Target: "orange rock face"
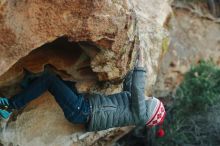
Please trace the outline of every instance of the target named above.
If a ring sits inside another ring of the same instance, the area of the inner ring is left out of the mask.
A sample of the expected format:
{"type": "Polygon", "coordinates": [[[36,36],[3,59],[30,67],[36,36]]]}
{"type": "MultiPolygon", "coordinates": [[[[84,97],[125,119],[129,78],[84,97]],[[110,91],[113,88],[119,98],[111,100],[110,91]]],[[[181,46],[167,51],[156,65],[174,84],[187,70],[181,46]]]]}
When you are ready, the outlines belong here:
{"type": "MultiPolygon", "coordinates": [[[[42,0],[36,1],[22,1],[18,2],[12,1],[6,1],[2,3],[1,8],[2,9],[1,14],[1,42],[0,49],[2,52],[0,55],[1,60],[0,67],[0,74],[2,74],[6,71],[16,62],[21,58],[25,56],[33,50],[48,42],[50,42],[61,36],[68,36],[73,41],[91,41],[98,44],[101,47],[109,48],[111,50],[120,50],[119,46],[123,46],[127,38],[125,25],[129,23],[126,15],[117,11],[112,10],[106,2],[79,1],[79,2],[70,0],[66,1],[53,2],[53,3],[42,0]],[[121,42],[113,43],[118,37],[124,39],[121,42]]],[[[119,58],[121,54],[115,54],[115,59],[119,58]]],[[[112,4],[112,8],[117,5],[119,4],[112,4]]],[[[123,7],[127,7],[125,3],[123,7]]],[[[121,10],[125,12],[125,8],[121,10]]]]}
{"type": "MultiPolygon", "coordinates": [[[[166,0],[123,0],[119,1],[111,0],[104,0],[100,1],[96,0],[61,0],[57,1],[35,0],[28,1],[24,0],[17,1],[13,0],[2,0],[0,3],[0,91],[6,95],[10,96],[19,92],[19,84],[24,74],[23,68],[24,68],[34,73],[38,73],[44,70],[45,65],[49,64],[52,70],[59,74],[63,79],[77,81],[76,88],[82,92],[96,92],[108,94],[112,94],[121,91],[121,85],[122,77],[134,66],[135,62],[136,50],[141,47],[145,49],[146,67],[148,70],[148,82],[147,91],[151,91],[152,86],[155,82],[160,58],[162,52],[161,47],[163,38],[168,35],[163,25],[171,11],[169,4],[166,0]],[[102,81],[101,85],[96,83],[102,81]]],[[[77,139],[78,135],[71,135],[75,131],[65,128],[63,132],[59,132],[62,126],[55,127],[57,123],[52,121],[54,118],[56,121],[59,116],[63,118],[62,112],[55,112],[59,107],[52,101],[49,107],[47,103],[35,102],[31,103],[20,116],[19,114],[16,121],[11,121],[2,136],[0,134],[0,141],[6,144],[12,143],[15,145],[57,145],[72,145],[75,141],[80,144],[83,139],[77,139]],[[38,130],[38,127],[45,126],[46,124],[47,128],[39,130],[37,133],[31,133],[31,130],[38,130]],[[31,124],[39,123],[33,129],[31,129],[31,124]],[[27,126],[22,123],[26,122],[27,126]],[[17,131],[20,135],[16,135],[17,131]],[[49,134],[53,135],[48,137],[49,134]],[[21,135],[24,135],[21,139],[21,135]],[[53,141],[55,139],[59,140],[53,141]]],[[[90,138],[94,137],[93,142],[109,132],[110,131],[104,131],[99,134],[90,133],[90,138]]],[[[80,132],[75,133],[84,135],[84,131],[80,132]]],[[[89,141],[86,141],[86,145],[90,145],[89,141]]],[[[51,98],[49,94],[45,98],[51,98]]],[[[61,125],[66,122],[61,121],[61,125]]],[[[73,129],[78,129],[74,125],[73,129]]]]}

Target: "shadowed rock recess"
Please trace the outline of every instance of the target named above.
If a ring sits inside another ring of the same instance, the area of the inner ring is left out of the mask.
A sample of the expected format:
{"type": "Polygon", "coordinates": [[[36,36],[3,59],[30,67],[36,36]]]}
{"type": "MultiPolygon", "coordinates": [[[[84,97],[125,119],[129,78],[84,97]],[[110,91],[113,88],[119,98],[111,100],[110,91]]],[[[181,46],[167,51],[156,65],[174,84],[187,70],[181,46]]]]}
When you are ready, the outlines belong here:
{"type": "MultiPolygon", "coordinates": [[[[82,0],[78,1],[72,0],[47,1],[43,0],[34,0],[30,1],[24,0],[0,0],[0,90],[1,94],[10,97],[22,90],[19,85],[24,73],[24,69],[28,70],[34,73],[40,73],[47,67],[60,75],[63,79],[77,82],[76,87],[79,92],[96,92],[106,94],[111,94],[121,91],[121,82],[123,77],[134,65],[137,48],[141,47],[145,49],[146,65],[148,72],[148,80],[147,93],[151,94],[152,86],[155,83],[159,62],[162,55],[162,43],[164,39],[168,37],[167,31],[162,27],[170,15],[171,9],[167,0],[123,0],[119,1],[111,0],[82,0]]],[[[46,93],[39,98],[33,101],[21,111],[17,113],[8,121],[1,120],[1,126],[0,141],[3,145],[36,146],[49,146],[60,145],[67,146],[72,145],[76,146],[85,145],[106,145],[111,144],[121,136],[128,132],[132,127],[115,128],[97,132],[85,132],[83,125],[75,125],[70,123],[65,119],[61,110],[53,98],[49,93],[46,93]]]]}

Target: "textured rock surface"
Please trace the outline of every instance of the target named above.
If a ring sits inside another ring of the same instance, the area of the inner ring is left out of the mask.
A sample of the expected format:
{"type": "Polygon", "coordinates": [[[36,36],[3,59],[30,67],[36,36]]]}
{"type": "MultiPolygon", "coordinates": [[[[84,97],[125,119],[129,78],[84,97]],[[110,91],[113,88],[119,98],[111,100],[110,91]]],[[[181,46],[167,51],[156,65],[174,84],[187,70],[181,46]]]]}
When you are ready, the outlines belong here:
{"type": "MultiPolygon", "coordinates": [[[[124,0],[120,1],[110,0],[96,1],[82,0],[78,1],[72,0],[53,1],[37,0],[29,1],[23,0],[19,1],[11,0],[10,1],[2,0],[0,3],[0,89],[5,95],[10,96],[20,91],[18,84],[23,76],[23,67],[35,73],[42,71],[45,64],[51,64],[56,72],[57,72],[65,79],[75,80],[81,83],[76,87],[81,91],[94,91],[108,94],[120,91],[120,80],[134,64],[137,47],[145,48],[146,66],[148,70],[148,86],[147,90],[151,91],[152,86],[155,82],[159,62],[162,52],[162,40],[167,37],[167,33],[164,29],[163,26],[171,11],[170,7],[167,1],[161,0],[134,0],[130,1],[124,0]],[[109,81],[99,88],[96,84],[96,80],[103,81],[109,81]],[[88,47],[78,46],[82,41],[87,43],[88,47]],[[56,39],[62,36],[60,45],[56,39]],[[43,45],[47,43],[53,43],[48,45],[43,45]],[[95,50],[91,52],[91,47],[95,50]]],[[[112,135],[113,139],[127,132],[129,128],[118,130],[113,129],[96,133],[85,133],[82,126],[70,124],[65,120],[61,111],[50,95],[47,94],[40,98],[34,101],[12,120],[8,122],[2,122],[1,137],[0,141],[6,145],[10,143],[14,145],[82,145],[102,145],[98,142],[106,143],[105,139],[112,135]],[[108,135],[103,139],[103,136],[108,135]]]]}
{"type": "Polygon", "coordinates": [[[170,31],[171,41],[168,52],[167,52],[162,61],[161,68],[155,88],[155,95],[160,96],[166,96],[176,88],[183,78],[183,74],[190,69],[190,65],[198,63],[202,59],[206,60],[211,59],[217,64],[220,65],[220,23],[219,19],[212,17],[207,10],[204,5],[195,5],[187,3],[179,3],[177,0],[173,5],[174,15],[170,21],[169,20],[168,26],[170,31]]]}

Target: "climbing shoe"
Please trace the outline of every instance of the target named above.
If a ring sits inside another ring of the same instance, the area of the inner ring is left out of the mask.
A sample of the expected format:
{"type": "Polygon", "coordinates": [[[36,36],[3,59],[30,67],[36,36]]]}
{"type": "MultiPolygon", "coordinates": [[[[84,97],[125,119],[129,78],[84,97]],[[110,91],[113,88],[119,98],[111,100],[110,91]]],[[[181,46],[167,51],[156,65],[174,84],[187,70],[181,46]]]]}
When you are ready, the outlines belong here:
{"type": "Polygon", "coordinates": [[[4,119],[8,119],[10,116],[12,112],[10,111],[9,110],[9,102],[7,98],[1,97],[0,98],[0,116],[4,119]]]}

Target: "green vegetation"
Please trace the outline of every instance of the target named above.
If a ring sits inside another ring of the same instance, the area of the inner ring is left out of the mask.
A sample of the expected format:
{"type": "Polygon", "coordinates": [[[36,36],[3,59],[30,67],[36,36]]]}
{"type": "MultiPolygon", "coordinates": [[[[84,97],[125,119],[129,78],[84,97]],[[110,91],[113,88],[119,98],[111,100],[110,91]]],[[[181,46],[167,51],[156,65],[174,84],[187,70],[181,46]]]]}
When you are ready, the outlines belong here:
{"type": "Polygon", "coordinates": [[[220,69],[213,64],[212,61],[201,61],[201,63],[196,66],[193,66],[190,71],[185,74],[184,81],[180,85],[175,94],[175,98],[173,98],[173,104],[167,108],[167,116],[163,125],[166,132],[165,137],[156,139],[155,141],[157,146],[181,146],[189,144],[190,145],[204,145],[211,146],[218,145],[219,141],[220,129],[220,116],[218,112],[220,109],[220,69]],[[214,119],[217,118],[218,120],[214,119]]]}
{"type": "Polygon", "coordinates": [[[183,113],[186,112],[187,114],[192,112],[192,113],[201,111],[205,110],[212,105],[219,99],[220,91],[220,69],[215,66],[211,61],[206,62],[202,60],[200,64],[196,66],[191,68],[189,72],[185,74],[184,80],[179,87],[176,92],[176,95],[180,100],[178,107],[179,108],[184,109],[183,113]]]}

